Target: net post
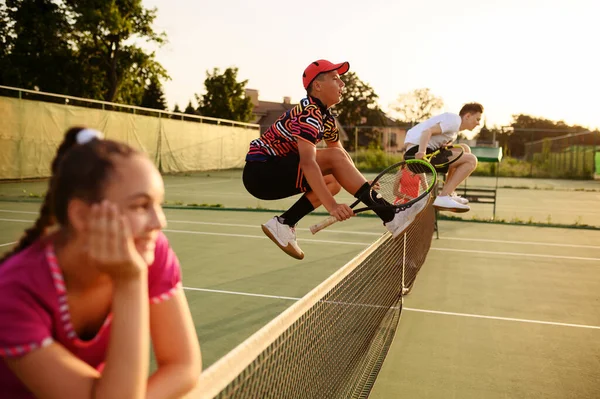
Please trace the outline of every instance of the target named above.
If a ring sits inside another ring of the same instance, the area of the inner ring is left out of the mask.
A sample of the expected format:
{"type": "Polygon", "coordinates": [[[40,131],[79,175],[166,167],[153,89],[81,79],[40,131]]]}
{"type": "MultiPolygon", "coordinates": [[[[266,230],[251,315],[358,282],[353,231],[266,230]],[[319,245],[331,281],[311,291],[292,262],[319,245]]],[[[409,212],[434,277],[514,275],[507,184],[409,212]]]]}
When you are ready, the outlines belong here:
{"type": "Polygon", "coordinates": [[[405,279],[406,263],[406,255],[407,235],[405,231],[403,234],[403,246],[402,267],[402,294],[404,294],[406,289],[405,279]]]}

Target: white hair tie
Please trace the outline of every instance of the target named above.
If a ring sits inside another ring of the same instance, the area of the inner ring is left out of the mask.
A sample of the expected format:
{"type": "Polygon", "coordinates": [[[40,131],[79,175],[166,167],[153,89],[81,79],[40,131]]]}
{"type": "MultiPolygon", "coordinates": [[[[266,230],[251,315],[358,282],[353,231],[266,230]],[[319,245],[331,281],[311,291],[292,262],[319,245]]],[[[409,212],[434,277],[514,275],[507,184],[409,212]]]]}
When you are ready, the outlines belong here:
{"type": "Polygon", "coordinates": [[[94,139],[99,139],[99,140],[103,139],[103,135],[100,131],[93,129],[87,128],[78,132],[76,136],[76,140],[78,144],[82,145],[87,143],[94,139]]]}

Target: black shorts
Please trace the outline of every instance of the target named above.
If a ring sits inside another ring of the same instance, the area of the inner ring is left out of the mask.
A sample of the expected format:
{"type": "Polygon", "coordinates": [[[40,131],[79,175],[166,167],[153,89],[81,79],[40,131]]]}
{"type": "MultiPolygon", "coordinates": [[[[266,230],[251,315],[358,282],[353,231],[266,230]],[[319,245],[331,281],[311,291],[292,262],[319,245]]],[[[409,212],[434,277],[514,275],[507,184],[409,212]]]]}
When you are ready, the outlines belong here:
{"type": "MultiPolygon", "coordinates": [[[[404,159],[406,160],[410,159],[414,159],[417,152],[418,152],[418,147],[420,146],[415,145],[406,151],[404,155],[404,159]]],[[[449,169],[449,165],[447,165],[443,167],[437,167],[435,168],[437,173],[441,173],[443,174],[447,173],[449,169]]],[[[426,153],[426,154],[430,154],[437,150],[427,148],[426,153]]]]}
{"type": "Polygon", "coordinates": [[[299,165],[299,154],[290,154],[284,157],[274,157],[267,161],[262,162],[258,161],[246,162],[243,172],[243,183],[248,192],[258,199],[267,200],[272,200],[286,198],[297,194],[312,191],[299,165]]]}

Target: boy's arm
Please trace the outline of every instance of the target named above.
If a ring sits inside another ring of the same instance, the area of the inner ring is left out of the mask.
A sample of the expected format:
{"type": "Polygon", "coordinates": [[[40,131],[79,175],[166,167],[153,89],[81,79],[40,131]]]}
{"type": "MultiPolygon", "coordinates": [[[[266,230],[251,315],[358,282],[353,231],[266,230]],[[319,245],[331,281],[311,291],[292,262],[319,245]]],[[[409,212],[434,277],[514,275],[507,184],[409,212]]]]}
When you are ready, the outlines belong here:
{"type": "Polygon", "coordinates": [[[436,125],[424,130],[421,135],[418,151],[415,155],[415,159],[422,159],[426,152],[428,144],[430,140],[431,136],[436,135],[442,134],[442,130],[440,124],[436,124],[436,125]]]}

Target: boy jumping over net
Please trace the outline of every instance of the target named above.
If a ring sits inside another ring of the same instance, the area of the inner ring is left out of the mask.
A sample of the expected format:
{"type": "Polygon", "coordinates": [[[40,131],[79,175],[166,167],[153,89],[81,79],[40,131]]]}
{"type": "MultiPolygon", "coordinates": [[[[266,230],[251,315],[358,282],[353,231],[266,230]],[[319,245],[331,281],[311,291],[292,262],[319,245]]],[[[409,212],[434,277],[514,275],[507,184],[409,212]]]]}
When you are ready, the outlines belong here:
{"type": "MultiPolygon", "coordinates": [[[[339,221],[346,220],[355,214],[347,204],[338,204],[334,198],[342,187],[368,206],[382,201],[370,188],[366,179],[357,169],[339,141],[339,131],[335,120],[330,112],[330,108],[341,101],[344,84],[340,77],[349,70],[349,62],[334,64],[325,60],[319,60],[310,64],[305,70],[303,76],[303,85],[307,92],[307,97],[301,100],[299,104],[285,113],[259,138],[251,141],[242,179],[248,192],[258,199],[273,200],[304,193],[294,205],[280,216],[275,216],[262,226],[263,232],[285,252],[296,259],[304,259],[304,254],[296,242],[295,226],[298,221],[322,204],[329,213],[339,221]],[[324,138],[328,148],[317,149],[315,145],[324,138]]],[[[382,220],[387,229],[395,236],[399,235],[414,219],[424,205],[418,203],[402,212],[380,209],[375,211],[382,220]]]]}
{"type": "MultiPolygon", "coordinates": [[[[423,159],[424,156],[454,142],[457,138],[459,131],[472,130],[479,125],[483,111],[483,106],[478,103],[468,103],[463,106],[458,115],[453,113],[445,113],[433,117],[416,125],[407,132],[405,140],[405,159],[423,159]]],[[[477,159],[471,152],[469,146],[463,145],[464,154],[455,162],[441,169],[437,169],[438,173],[448,173],[447,178],[442,190],[432,205],[439,210],[457,212],[469,212],[468,200],[455,194],[455,188],[474,171],[477,165],[477,159]]]]}

